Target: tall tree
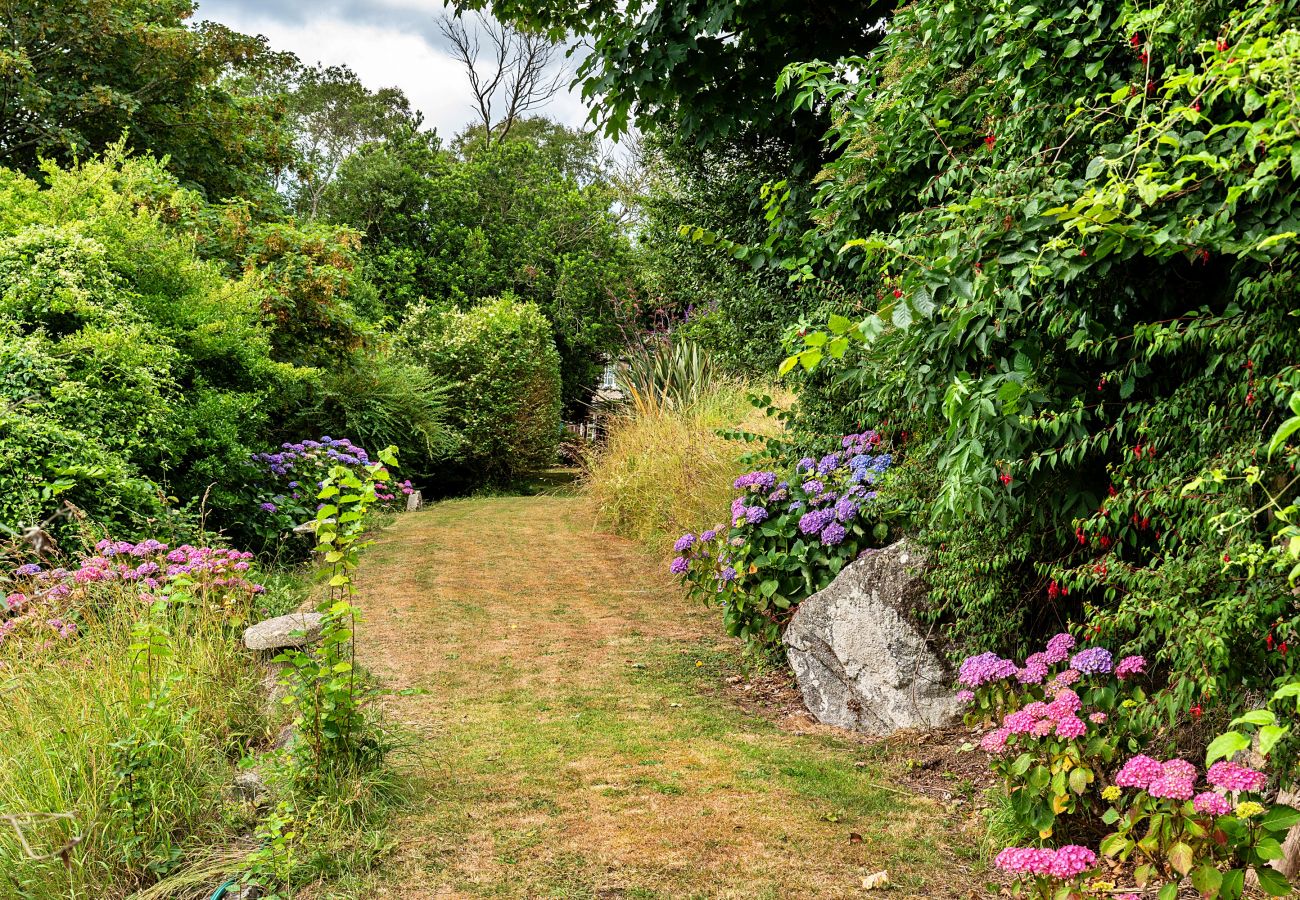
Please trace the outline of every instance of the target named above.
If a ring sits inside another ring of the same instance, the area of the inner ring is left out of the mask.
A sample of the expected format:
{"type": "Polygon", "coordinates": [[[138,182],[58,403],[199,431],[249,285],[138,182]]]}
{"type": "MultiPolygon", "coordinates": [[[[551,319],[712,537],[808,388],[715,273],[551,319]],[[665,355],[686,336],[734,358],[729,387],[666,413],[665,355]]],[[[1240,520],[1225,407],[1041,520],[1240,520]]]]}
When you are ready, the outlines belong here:
{"type": "Polygon", "coordinates": [[[86,157],[126,136],[127,147],[169,156],[171,169],[187,184],[201,188],[212,198],[251,195],[263,190],[269,176],[289,165],[294,154],[288,137],[278,123],[279,109],[277,97],[237,95],[227,88],[226,77],[282,64],[283,57],[269,51],[263,38],[243,35],[217,24],[187,25],[197,6],[189,0],[0,0],[0,164],[30,173],[42,156],[62,161],[86,157]]]}

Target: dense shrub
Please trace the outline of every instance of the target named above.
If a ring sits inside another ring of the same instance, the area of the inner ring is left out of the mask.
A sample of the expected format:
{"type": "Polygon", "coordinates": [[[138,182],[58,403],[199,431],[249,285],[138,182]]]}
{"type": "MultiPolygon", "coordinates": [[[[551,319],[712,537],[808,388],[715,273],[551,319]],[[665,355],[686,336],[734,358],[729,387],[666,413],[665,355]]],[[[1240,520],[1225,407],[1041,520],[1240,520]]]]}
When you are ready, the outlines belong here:
{"type": "Polygon", "coordinates": [[[800,339],[785,367],[813,369],[808,410],[843,406],[824,398],[849,396],[854,414],[922,437],[913,453],[933,474],[904,499],[940,553],[934,610],[972,645],[1006,648],[1084,616],[1114,645],[1145,653],[1168,686],[1163,711],[1174,720],[1199,704],[1240,704],[1242,686],[1265,689],[1297,672],[1296,660],[1276,650],[1300,625],[1284,570],[1250,570],[1259,549],[1276,541],[1276,525],[1252,513],[1277,492],[1286,504],[1296,493],[1287,462],[1259,453],[1272,423],[1299,380],[1293,215],[1296,106],[1280,74],[1295,67],[1300,26],[1295,3],[968,5],[922,2],[900,8],[875,55],[792,67],[781,81],[799,107],[826,103],[833,117],[830,161],[818,179],[817,226],[794,243],[778,227],[769,250],[799,277],[832,277],[870,300],[867,310],[846,307],[800,339]]]}
{"type": "MultiPolygon", "coordinates": [[[[5,456],[14,461],[0,475],[7,483],[1,522],[10,529],[46,518],[62,498],[70,500],[95,519],[137,529],[159,513],[160,497],[168,493],[189,501],[220,481],[250,452],[246,440],[270,427],[273,408],[301,396],[309,374],[272,362],[252,283],[225,279],[215,268],[196,259],[191,245],[153,215],[142,212],[115,185],[148,175],[167,183],[167,177],[150,161],[107,160],[68,170],[47,166],[45,186],[0,170],[0,328],[5,334],[0,361],[5,456]]],[[[224,496],[218,490],[211,499],[221,509],[224,496]]]]}
{"type": "Polygon", "coordinates": [[[559,358],[551,337],[551,326],[536,305],[507,297],[485,301],[467,310],[438,310],[422,304],[413,308],[401,327],[401,340],[414,359],[447,383],[447,416],[462,442],[454,462],[462,479],[505,483],[519,474],[553,463],[561,429],[560,417],[559,358]]]}
{"type": "Polygon", "coordinates": [[[585,490],[594,501],[601,524],[615,533],[643,541],[658,548],[665,548],[681,532],[706,530],[726,508],[732,493],[732,481],[744,471],[745,444],[722,434],[730,431],[771,432],[780,427],[750,404],[744,386],[723,382],[713,384],[688,406],[650,405],[636,415],[629,411],[607,418],[606,443],[591,455],[585,490]]]}

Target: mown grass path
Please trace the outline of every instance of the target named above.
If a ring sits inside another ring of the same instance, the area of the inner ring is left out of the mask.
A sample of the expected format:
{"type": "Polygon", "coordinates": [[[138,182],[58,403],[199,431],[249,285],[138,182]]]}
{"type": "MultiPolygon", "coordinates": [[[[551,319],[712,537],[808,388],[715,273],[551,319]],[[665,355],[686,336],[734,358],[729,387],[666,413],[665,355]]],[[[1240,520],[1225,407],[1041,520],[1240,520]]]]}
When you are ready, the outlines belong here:
{"type": "Polygon", "coordinates": [[[863,876],[887,868],[892,885],[887,896],[968,897],[980,894],[971,853],[939,805],[891,786],[891,761],[867,746],[834,735],[789,733],[735,705],[719,686],[738,666],[736,645],[718,636],[716,617],[686,601],[653,558],[632,542],[598,533],[582,499],[541,496],[452,501],[401,518],[380,536],[363,567],[362,599],[368,618],[359,636],[364,662],[393,688],[422,691],[388,699],[389,714],[415,737],[413,749],[400,755],[415,772],[415,795],[393,822],[393,847],[375,874],[350,888],[357,897],[772,898],[861,897],[863,876]]]}

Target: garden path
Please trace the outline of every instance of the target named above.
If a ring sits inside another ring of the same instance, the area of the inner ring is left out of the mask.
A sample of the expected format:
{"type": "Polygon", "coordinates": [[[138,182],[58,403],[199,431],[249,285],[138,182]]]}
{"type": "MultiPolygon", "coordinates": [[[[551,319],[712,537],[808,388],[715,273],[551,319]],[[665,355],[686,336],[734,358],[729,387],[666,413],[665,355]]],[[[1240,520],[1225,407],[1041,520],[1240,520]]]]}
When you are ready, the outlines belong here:
{"type": "Polygon", "coordinates": [[[412,738],[413,749],[398,755],[413,774],[414,798],[397,813],[391,850],[375,874],[359,877],[341,896],[412,898],[492,897],[655,898],[830,898],[863,896],[863,877],[888,869],[894,896],[977,897],[979,863],[940,805],[890,785],[898,766],[883,749],[814,729],[793,732],[739,706],[723,687],[741,671],[736,643],[719,637],[716,616],[689,603],[643,547],[596,531],[587,502],[570,496],[534,496],[452,501],[403,516],[380,536],[362,568],[362,602],[368,618],[360,633],[363,661],[393,689],[387,712],[412,738]]]}

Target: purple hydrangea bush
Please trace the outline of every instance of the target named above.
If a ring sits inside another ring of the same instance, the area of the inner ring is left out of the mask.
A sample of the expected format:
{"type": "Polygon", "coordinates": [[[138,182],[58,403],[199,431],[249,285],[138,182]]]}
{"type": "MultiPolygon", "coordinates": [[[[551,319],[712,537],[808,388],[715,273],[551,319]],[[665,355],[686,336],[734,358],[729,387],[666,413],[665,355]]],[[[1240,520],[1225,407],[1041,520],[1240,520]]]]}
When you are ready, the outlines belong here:
{"type": "Polygon", "coordinates": [[[882,451],[880,435],[869,431],[843,437],[838,450],[818,458],[806,455],[787,471],[752,471],[737,478],[728,520],[699,534],[684,534],[675,543],[676,554],[669,567],[701,600],[722,604],[727,633],[743,638],[757,650],[775,647],[781,630],[801,600],[826,586],[841,569],[864,551],[879,546],[889,532],[876,494],[892,465],[892,455],[882,451]]]}
{"type": "MultiPolygon", "coordinates": [[[[258,508],[262,514],[257,531],[264,537],[274,537],[314,518],[319,502],[317,496],[321,484],[330,470],[337,466],[348,468],[360,475],[362,469],[374,463],[367,451],[346,438],[333,438],[327,435],[317,440],[306,440],[295,443],[286,442],[276,451],[254,454],[250,462],[258,470],[254,480],[258,508]]],[[[389,504],[413,492],[411,482],[390,480],[376,483],[377,499],[383,504],[389,504]]]]}
{"type": "Polygon", "coordinates": [[[135,604],[143,610],[160,599],[170,604],[198,606],[205,614],[235,625],[246,621],[256,598],[266,590],[256,582],[252,552],[185,544],[173,547],[153,539],[132,543],[105,539],[95,545],[96,554],[79,559],[75,568],[29,563],[17,567],[10,576],[0,612],[0,652],[13,653],[43,650],[76,637],[102,619],[114,607],[135,604]]]}
{"type": "MultiPolygon", "coordinates": [[[[968,705],[968,722],[991,725],[978,746],[989,755],[990,767],[1002,777],[1009,807],[1023,833],[1039,835],[1045,844],[1092,836],[1096,849],[1071,842],[1059,847],[1007,847],[996,856],[995,866],[1015,878],[1016,893],[1042,898],[1140,895],[1115,892],[1114,869],[1118,864],[1140,891],[1175,898],[1185,880],[1205,897],[1239,898],[1249,869],[1267,892],[1278,897],[1290,891],[1290,884],[1266,864],[1280,852],[1280,840],[1300,819],[1300,811],[1264,802],[1270,779],[1264,771],[1227,759],[1214,760],[1215,754],[1249,746],[1249,740],[1211,743],[1205,772],[1184,758],[1159,759],[1148,753],[1157,740],[1169,743],[1170,732],[1143,687],[1148,665],[1142,656],[1115,657],[1106,647],[1079,647],[1074,636],[1062,632],[1020,663],[987,652],[967,657],[958,670],[959,699],[968,705]]],[[[1255,712],[1236,722],[1272,722],[1272,712],[1255,712]]]]}

